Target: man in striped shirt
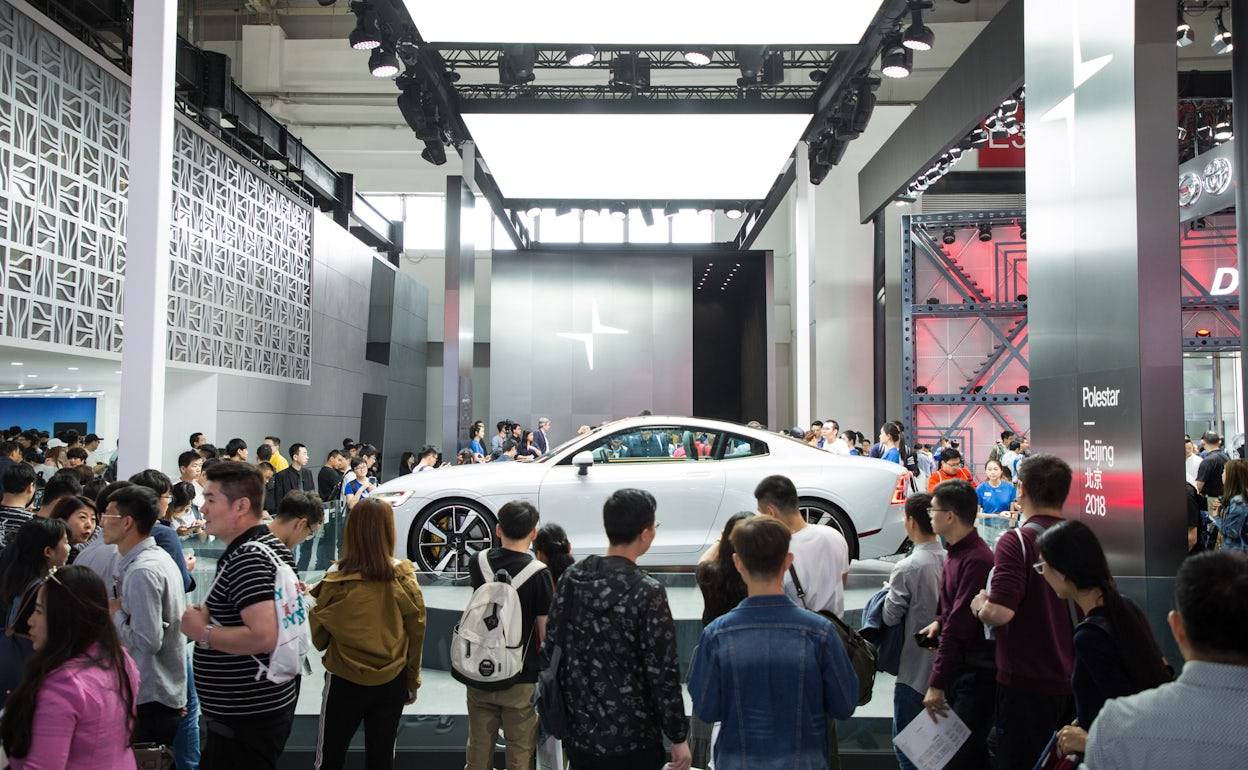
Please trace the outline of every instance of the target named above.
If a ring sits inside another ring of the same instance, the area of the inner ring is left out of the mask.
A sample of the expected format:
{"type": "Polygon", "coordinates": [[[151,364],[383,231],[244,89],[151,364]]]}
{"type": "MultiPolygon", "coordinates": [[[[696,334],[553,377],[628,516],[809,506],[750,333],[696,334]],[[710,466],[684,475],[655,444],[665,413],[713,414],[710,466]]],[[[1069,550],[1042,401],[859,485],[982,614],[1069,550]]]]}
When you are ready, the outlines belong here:
{"type": "Polygon", "coordinates": [[[276,565],[263,549],[243,545],[256,540],[295,569],[291,552],[261,522],[264,482],[257,468],[242,462],[227,461],[207,469],[202,513],[206,531],[229,544],[218,563],[217,575],[204,604],[188,607],[181,625],[186,636],[195,641],[194,678],[209,732],[201,763],[203,770],[261,770],[275,768],[290,731],[297,697],[296,679],[279,684],[267,679],[262,670],[278,638],[277,618],[273,607],[276,565]]]}

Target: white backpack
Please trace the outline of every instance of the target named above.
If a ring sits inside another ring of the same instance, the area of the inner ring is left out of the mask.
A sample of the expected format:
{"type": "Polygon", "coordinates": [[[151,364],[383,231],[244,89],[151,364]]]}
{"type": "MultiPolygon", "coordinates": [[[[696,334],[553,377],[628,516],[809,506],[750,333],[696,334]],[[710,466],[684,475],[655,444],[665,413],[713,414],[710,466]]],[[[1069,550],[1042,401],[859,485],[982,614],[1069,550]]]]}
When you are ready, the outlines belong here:
{"type": "Polygon", "coordinates": [[[464,684],[486,690],[500,690],[509,687],[522,670],[528,638],[522,638],[522,612],[518,589],[531,577],[547,567],[535,558],[509,582],[498,582],[489,564],[486,549],[478,552],[478,565],[485,582],[473,592],[471,599],[453,633],[450,651],[453,677],[464,684]]]}
{"type": "Polygon", "coordinates": [[[252,540],[239,547],[254,547],[268,556],[276,566],[273,603],[277,621],[277,641],[274,649],[269,655],[269,662],[267,666],[254,656],[259,668],[257,679],[263,674],[268,680],[278,684],[287,682],[303,673],[306,657],[312,646],[308,614],[309,608],[305,598],[298,589],[297,578],[292,568],[264,543],[252,540]]]}

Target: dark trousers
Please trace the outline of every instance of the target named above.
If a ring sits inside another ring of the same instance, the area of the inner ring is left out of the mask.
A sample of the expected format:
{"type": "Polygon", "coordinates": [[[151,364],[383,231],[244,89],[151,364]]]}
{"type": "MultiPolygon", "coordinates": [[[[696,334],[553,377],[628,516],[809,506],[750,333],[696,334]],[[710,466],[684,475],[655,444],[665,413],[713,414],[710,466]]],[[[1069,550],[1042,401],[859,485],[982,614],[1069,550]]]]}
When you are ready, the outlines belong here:
{"type": "Polygon", "coordinates": [[[172,748],[176,739],[181,720],[181,709],[175,709],[155,701],[136,705],[136,727],[133,739],[133,743],[154,743],[172,748]]]}
{"type": "Polygon", "coordinates": [[[206,770],[275,770],[291,729],[295,707],[292,703],[286,710],[269,714],[222,719],[211,715],[207,717],[207,740],[202,754],[200,768],[206,770]]]}
{"type": "Polygon", "coordinates": [[[351,739],[363,721],[365,732],[365,767],[369,770],[391,770],[394,766],[395,742],[404,704],[409,697],[406,682],[406,672],[402,671],[393,680],[383,685],[371,686],[359,685],[327,672],[319,725],[315,769],[320,770],[339,770],[343,768],[351,739]]]}
{"type": "Polygon", "coordinates": [[[970,730],[970,736],[946,766],[950,770],[985,770],[990,767],[987,742],[992,723],[996,697],[996,669],[965,666],[956,672],[951,683],[945,691],[945,698],[952,709],[970,730]]]}
{"type": "Polygon", "coordinates": [[[1073,696],[1039,694],[999,684],[997,691],[995,725],[992,740],[996,768],[1005,769],[1034,766],[1055,731],[1070,723],[1075,718],[1073,696]]]}
{"type": "Polygon", "coordinates": [[[609,757],[599,757],[581,752],[565,746],[565,755],[569,762],[571,770],[648,770],[652,768],[659,770],[669,760],[662,744],[660,743],[648,748],[626,754],[609,757]]]}

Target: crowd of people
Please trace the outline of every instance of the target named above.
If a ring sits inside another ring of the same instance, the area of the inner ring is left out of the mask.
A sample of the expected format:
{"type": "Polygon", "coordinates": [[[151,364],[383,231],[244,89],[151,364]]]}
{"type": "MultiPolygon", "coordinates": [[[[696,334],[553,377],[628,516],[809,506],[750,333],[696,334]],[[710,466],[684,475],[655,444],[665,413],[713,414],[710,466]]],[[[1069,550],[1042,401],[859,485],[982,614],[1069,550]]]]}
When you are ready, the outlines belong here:
{"type": "MultiPolygon", "coordinates": [[[[428,618],[414,565],[394,557],[398,535],[390,505],[371,495],[377,451],[348,441],[313,474],[307,447],[268,437],[251,460],[245,440],[232,439],[222,454],[195,434],[174,479],[154,468],[111,482],[86,462],[39,477],[31,463],[14,459],[0,467],[0,604],[7,630],[0,640],[0,741],[13,768],[134,768],[135,745],[167,746],[179,768],[274,768],[290,734],[301,677],[285,663],[281,593],[289,578],[326,669],[314,767],[342,768],[354,733],[363,727],[367,767],[392,768],[401,711],[418,698],[428,618]],[[206,537],[224,546],[203,602],[191,603],[196,555],[185,546],[206,537]],[[328,525],[341,527],[341,545],[324,560],[324,578],[309,588],[296,578],[325,557],[305,541],[328,525]]],[[[1242,541],[1248,461],[1219,458],[1216,444],[1191,471],[1222,541],[1186,560],[1177,575],[1176,607],[1168,622],[1185,661],[1177,681],[1140,608],[1118,591],[1101,544],[1087,525],[1061,517],[1073,472],[1061,458],[1041,453],[1015,463],[1005,436],[977,488],[954,446],[941,447],[929,492],[913,491],[905,503],[905,527],[914,549],[894,567],[882,593],[882,623],[899,630],[902,643],[893,699],[894,735],[914,720],[958,716],[971,732],[947,767],[1030,768],[1053,745],[1096,769],[1235,765],[1248,743],[1239,725],[1248,684],[1248,559],[1242,541]],[[979,533],[984,514],[1020,524],[999,532],[992,547],[979,533]]],[[[501,728],[509,768],[533,768],[536,755],[555,746],[572,769],[647,767],[838,767],[836,721],[853,715],[859,696],[859,679],[830,616],[844,617],[850,547],[838,529],[806,522],[793,481],[774,474],[755,487],[756,510],[732,515],[694,573],[704,600],[701,637],[688,672],[692,714],[685,711],[675,624],[664,587],[636,564],[661,535],[655,498],[642,489],[617,489],[601,508],[607,552],[574,561],[566,532],[525,501],[507,503],[498,511],[498,545],[469,562],[472,591],[511,591],[515,598],[515,670],[455,670],[467,689],[466,769],[487,770],[501,728]]],[[[411,472],[438,467],[437,453],[428,446],[403,461],[411,472]]],[[[884,455],[905,444],[887,425],[880,435],[884,455]]],[[[825,420],[819,435],[852,449],[825,420]]],[[[497,436],[505,454],[511,422],[497,436]]]]}

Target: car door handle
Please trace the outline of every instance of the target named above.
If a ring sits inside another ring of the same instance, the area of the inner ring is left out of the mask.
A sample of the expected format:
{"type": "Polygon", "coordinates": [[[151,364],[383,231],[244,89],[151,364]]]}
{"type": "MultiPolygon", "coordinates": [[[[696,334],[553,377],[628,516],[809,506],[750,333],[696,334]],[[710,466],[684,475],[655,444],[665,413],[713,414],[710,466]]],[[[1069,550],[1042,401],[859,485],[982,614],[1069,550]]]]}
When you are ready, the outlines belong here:
{"type": "Polygon", "coordinates": [[[708,478],[713,474],[708,470],[692,470],[682,474],[687,478],[708,478]]]}

